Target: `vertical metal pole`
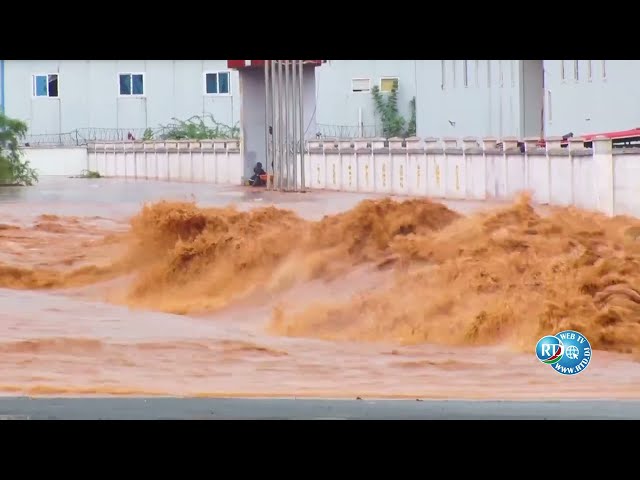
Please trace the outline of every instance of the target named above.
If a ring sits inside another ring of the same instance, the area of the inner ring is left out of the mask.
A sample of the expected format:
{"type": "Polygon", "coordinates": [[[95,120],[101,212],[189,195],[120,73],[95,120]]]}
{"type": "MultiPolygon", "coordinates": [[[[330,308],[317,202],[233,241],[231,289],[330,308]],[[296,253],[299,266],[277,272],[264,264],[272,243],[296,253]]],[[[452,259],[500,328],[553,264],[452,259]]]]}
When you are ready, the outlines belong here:
{"type": "Polygon", "coordinates": [[[277,183],[279,180],[279,176],[277,164],[278,160],[278,135],[279,113],[277,90],[277,61],[271,60],[271,69],[272,111],[273,116],[272,127],[272,158],[271,158],[274,177],[273,189],[277,190],[277,183]]]}
{"type": "Polygon", "coordinates": [[[265,170],[267,174],[267,189],[271,189],[269,179],[272,172],[270,165],[272,156],[271,149],[271,136],[269,132],[269,127],[272,123],[271,120],[272,116],[271,109],[271,100],[269,80],[269,60],[265,60],[264,69],[265,91],[265,145],[266,161],[265,170]]]}
{"type": "Polygon", "coordinates": [[[299,125],[297,113],[298,113],[298,93],[297,70],[298,60],[292,60],[292,86],[291,90],[292,106],[292,113],[291,117],[292,121],[292,159],[293,167],[292,171],[293,179],[293,190],[298,192],[298,149],[299,143],[298,138],[298,125],[299,125]]]}
{"type": "Polygon", "coordinates": [[[300,160],[301,176],[300,189],[305,192],[305,134],[304,107],[304,77],[303,60],[299,60],[299,74],[298,78],[299,84],[299,126],[300,160]]]}
{"type": "Polygon", "coordinates": [[[291,190],[291,166],[290,143],[291,138],[290,131],[290,86],[290,60],[285,60],[285,81],[284,102],[285,108],[284,119],[285,155],[284,155],[286,175],[286,190],[291,190]]]}
{"type": "Polygon", "coordinates": [[[276,164],[277,180],[277,190],[281,190],[282,186],[282,113],[283,115],[282,107],[282,65],[281,60],[277,60],[277,76],[276,93],[277,111],[278,111],[276,128],[277,134],[276,138],[277,144],[276,150],[277,150],[276,164]]]}
{"type": "Polygon", "coordinates": [[[279,149],[278,138],[279,116],[279,107],[277,91],[278,83],[277,73],[278,65],[277,60],[272,62],[272,98],[274,115],[273,132],[273,159],[274,181],[274,189],[277,190],[278,188],[279,175],[278,166],[279,149]]]}

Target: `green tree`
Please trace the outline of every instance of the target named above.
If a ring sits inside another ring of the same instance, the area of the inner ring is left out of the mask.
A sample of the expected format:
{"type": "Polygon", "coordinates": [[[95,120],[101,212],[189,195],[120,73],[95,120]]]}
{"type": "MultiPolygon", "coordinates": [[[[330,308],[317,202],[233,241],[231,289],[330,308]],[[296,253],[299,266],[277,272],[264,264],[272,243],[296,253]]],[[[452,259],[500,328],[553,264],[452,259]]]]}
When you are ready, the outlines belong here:
{"type": "Polygon", "coordinates": [[[26,124],[19,120],[7,117],[4,113],[0,112],[0,182],[5,184],[26,185],[32,185],[38,181],[37,173],[34,169],[30,167],[29,162],[23,158],[23,154],[19,146],[19,140],[25,136],[28,128],[26,124]]]}
{"type": "Polygon", "coordinates": [[[381,121],[383,130],[383,135],[385,138],[414,136],[416,131],[416,110],[415,97],[410,101],[411,113],[411,118],[408,123],[398,111],[397,81],[392,88],[388,95],[383,95],[377,85],[372,88],[372,94],[375,107],[381,121]]]}

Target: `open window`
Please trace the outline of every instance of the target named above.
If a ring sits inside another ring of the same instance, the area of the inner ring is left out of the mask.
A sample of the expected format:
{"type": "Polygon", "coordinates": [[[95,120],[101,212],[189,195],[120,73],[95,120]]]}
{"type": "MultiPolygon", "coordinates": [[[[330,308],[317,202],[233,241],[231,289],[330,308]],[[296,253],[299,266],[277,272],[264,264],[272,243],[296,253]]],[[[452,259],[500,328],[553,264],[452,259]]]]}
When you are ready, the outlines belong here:
{"type": "Polygon", "coordinates": [[[34,97],[40,97],[59,98],[59,79],[58,74],[37,74],[33,76],[33,86],[32,88],[34,97]]]}

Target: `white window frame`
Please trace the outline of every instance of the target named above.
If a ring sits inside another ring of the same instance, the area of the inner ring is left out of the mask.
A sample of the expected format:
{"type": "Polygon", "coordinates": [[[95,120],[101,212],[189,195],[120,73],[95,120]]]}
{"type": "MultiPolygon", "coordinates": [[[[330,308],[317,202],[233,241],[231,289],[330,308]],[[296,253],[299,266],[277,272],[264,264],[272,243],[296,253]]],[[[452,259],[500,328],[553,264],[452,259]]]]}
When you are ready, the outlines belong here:
{"type": "Polygon", "coordinates": [[[605,81],[607,80],[607,69],[606,60],[601,60],[601,66],[602,80],[605,81]]]}
{"type": "Polygon", "coordinates": [[[116,77],[118,97],[125,98],[142,98],[146,97],[146,74],[143,72],[118,72],[116,77]],[[120,79],[121,75],[127,75],[131,76],[131,88],[132,94],[122,94],[120,91],[120,79]],[[133,82],[132,77],[135,75],[142,75],[143,81],[143,94],[133,94],[133,82]]]}
{"type": "Polygon", "coordinates": [[[445,91],[446,85],[446,79],[447,81],[446,74],[446,60],[441,60],[441,89],[445,91]]]}
{"type": "Polygon", "coordinates": [[[575,83],[580,81],[579,68],[579,60],[573,60],[573,75],[575,83]]]}
{"type": "Polygon", "coordinates": [[[214,70],[203,72],[203,90],[204,96],[211,97],[226,97],[232,95],[232,81],[231,70],[214,70]],[[219,82],[219,74],[224,73],[228,74],[229,79],[228,83],[229,89],[228,93],[207,93],[207,75],[212,74],[217,74],[218,90],[219,90],[220,83],[219,82]]]}
{"type": "Polygon", "coordinates": [[[61,95],[60,94],[60,74],[56,72],[50,73],[36,73],[32,74],[32,78],[31,93],[33,99],[59,99],[61,95]],[[36,95],[36,78],[41,76],[45,76],[47,79],[47,96],[40,96],[36,95]],[[51,75],[56,75],[58,80],[58,95],[54,97],[49,95],[48,78],[51,75]]]}
{"type": "Polygon", "coordinates": [[[593,61],[591,60],[587,60],[587,77],[588,82],[592,82],[593,74],[593,61]]]}
{"type": "Polygon", "coordinates": [[[382,88],[382,81],[385,80],[396,80],[397,86],[397,91],[399,91],[399,77],[395,76],[384,76],[379,78],[379,91],[382,93],[390,93],[390,91],[383,91],[382,88]]]}
{"type": "Polygon", "coordinates": [[[566,82],[566,75],[565,64],[565,60],[560,60],[560,71],[561,81],[562,83],[566,82]]]}
{"type": "Polygon", "coordinates": [[[357,93],[355,94],[366,93],[370,93],[371,91],[371,80],[370,78],[362,77],[355,77],[351,79],[351,93],[357,93]],[[368,86],[366,90],[354,90],[354,81],[364,81],[366,80],[368,84],[368,86]]]}

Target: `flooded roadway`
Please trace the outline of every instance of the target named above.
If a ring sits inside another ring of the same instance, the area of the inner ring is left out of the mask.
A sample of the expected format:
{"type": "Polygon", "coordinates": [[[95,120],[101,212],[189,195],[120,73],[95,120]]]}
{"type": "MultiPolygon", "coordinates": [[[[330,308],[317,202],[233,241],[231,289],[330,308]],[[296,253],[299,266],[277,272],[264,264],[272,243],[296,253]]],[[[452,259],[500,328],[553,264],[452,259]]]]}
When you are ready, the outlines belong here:
{"type": "MultiPolygon", "coordinates": [[[[123,279],[74,288],[40,290],[0,288],[0,395],[52,395],[93,396],[116,395],[377,398],[490,399],[610,398],[615,399],[640,399],[640,369],[633,356],[596,350],[587,372],[574,377],[566,378],[539,363],[534,354],[516,353],[505,347],[440,346],[435,344],[402,346],[389,342],[359,342],[287,337],[266,333],[273,307],[285,300],[291,305],[345,297],[387,281],[385,274],[363,266],[330,281],[309,281],[277,295],[257,295],[254,300],[231,304],[212,314],[177,315],[132,308],[106,301],[123,286],[123,279]]],[[[129,217],[139,212],[143,202],[162,200],[196,200],[199,206],[224,206],[232,202],[244,210],[273,203],[313,220],[351,208],[366,196],[341,193],[280,194],[229,187],[144,181],[130,182],[102,179],[44,179],[34,188],[0,188],[2,264],[26,267],[59,267],[106,262],[115,254],[106,244],[92,243],[109,234],[127,231],[129,217]]],[[[488,205],[468,202],[445,202],[452,209],[466,214],[488,205]]]]}

